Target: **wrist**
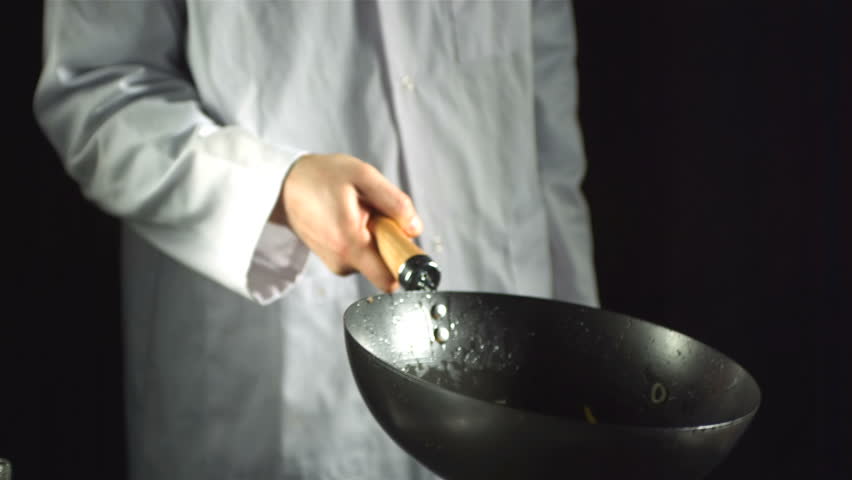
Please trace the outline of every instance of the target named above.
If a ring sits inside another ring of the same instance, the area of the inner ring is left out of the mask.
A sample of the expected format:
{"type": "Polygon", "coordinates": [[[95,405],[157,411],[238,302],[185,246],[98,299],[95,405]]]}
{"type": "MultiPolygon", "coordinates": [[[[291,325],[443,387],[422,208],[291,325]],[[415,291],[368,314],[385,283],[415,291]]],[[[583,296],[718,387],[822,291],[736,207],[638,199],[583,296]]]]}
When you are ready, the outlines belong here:
{"type": "Polygon", "coordinates": [[[311,155],[310,153],[304,153],[295,159],[285,174],[281,182],[281,185],[278,196],[268,219],[268,222],[284,226],[289,228],[288,218],[285,206],[285,190],[287,181],[296,165],[304,158],[311,155]]]}

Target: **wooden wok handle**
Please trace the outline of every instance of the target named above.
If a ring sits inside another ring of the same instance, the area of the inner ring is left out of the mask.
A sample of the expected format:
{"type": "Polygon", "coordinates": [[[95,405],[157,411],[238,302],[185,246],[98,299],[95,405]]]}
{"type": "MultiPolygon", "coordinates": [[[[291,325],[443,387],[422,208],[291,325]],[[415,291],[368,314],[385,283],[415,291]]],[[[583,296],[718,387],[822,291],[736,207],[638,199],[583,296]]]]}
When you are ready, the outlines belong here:
{"type": "Polygon", "coordinates": [[[389,270],[398,278],[402,287],[407,290],[436,289],[440,280],[440,272],[436,263],[405,234],[395,221],[385,216],[374,214],[370,221],[369,227],[375,238],[377,247],[381,256],[389,270]]]}
{"type": "Polygon", "coordinates": [[[385,216],[374,215],[371,221],[371,229],[376,240],[377,247],[382,257],[390,271],[397,275],[408,259],[417,255],[425,255],[425,252],[416,245],[402,230],[396,222],[385,216]]]}

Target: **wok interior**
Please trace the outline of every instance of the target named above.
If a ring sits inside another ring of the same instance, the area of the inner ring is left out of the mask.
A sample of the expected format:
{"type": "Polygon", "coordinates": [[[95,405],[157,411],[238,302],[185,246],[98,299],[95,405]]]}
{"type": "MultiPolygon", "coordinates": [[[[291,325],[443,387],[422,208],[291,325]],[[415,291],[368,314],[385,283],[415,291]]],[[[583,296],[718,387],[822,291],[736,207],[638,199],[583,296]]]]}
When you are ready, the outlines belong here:
{"type": "Polygon", "coordinates": [[[566,303],[525,297],[457,292],[407,292],[364,299],[350,307],[345,314],[346,327],[351,336],[370,353],[402,374],[483,401],[552,416],[574,418],[592,423],[656,427],[692,427],[718,424],[742,418],[757,409],[761,395],[752,377],[731,359],[691,338],[656,325],[627,316],[566,303]],[[444,327],[450,336],[444,344],[435,341],[435,329],[444,327]],[[446,316],[432,315],[437,304],[446,305],[446,316]]]}

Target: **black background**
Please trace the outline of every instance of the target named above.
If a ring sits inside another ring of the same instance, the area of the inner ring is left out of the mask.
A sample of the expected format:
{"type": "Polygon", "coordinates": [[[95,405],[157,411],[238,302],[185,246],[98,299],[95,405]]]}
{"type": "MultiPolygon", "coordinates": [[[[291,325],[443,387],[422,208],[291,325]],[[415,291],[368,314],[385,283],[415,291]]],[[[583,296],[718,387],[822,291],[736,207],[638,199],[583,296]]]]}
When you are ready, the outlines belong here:
{"type": "MultiPolygon", "coordinates": [[[[722,350],[751,371],[763,389],[764,401],[750,430],[712,478],[848,478],[851,447],[849,431],[849,311],[852,202],[848,193],[852,152],[852,16],[846,2],[716,1],[684,2],[580,1],[576,5],[580,54],[581,110],[589,167],[585,186],[593,216],[596,263],[603,306],[669,326],[722,350]]],[[[40,64],[41,2],[19,2],[6,25],[14,29],[6,44],[3,203],[8,260],[3,291],[7,305],[0,336],[0,457],[12,459],[17,479],[123,478],[124,470],[117,224],[85,202],[35,125],[30,104],[40,64]]]]}

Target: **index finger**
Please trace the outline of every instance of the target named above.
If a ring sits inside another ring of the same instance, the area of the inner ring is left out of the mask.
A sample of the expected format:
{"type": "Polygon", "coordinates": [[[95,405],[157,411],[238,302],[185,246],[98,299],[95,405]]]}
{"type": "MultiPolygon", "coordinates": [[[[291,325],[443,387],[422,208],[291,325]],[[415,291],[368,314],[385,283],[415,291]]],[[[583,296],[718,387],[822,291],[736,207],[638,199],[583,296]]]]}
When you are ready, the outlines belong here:
{"type": "Polygon", "coordinates": [[[378,170],[369,165],[355,181],[355,185],[359,192],[363,196],[363,200],[377,211],[395,220],[409,236],[415,237],[422,233],[423,224],[416,212],[410,197],[384,177],[378,170]]]}

